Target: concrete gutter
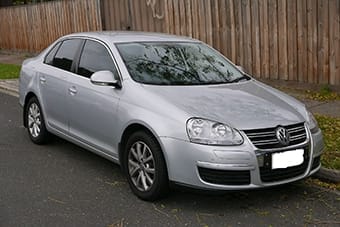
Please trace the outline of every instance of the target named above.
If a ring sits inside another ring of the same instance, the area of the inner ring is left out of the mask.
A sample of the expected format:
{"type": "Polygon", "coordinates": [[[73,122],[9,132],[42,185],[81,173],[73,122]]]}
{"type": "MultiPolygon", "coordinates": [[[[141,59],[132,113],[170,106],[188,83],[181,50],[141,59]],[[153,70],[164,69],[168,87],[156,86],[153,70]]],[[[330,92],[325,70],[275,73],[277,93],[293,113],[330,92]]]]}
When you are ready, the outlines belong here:
{"type": "Polygon", "coordinates": [[[9,79],[5,80],[0,80],[0,91],[13,96],[18,97],[19,97],[19,83],[18,79],[9,79]]]}
{"type": "Polygon", "coordinates": [[[338,170],[329,169],[321,167],[321,169],[312,177],[315,177],[321,180],[333,183],[340,183],[340,171],[338,170]]]}

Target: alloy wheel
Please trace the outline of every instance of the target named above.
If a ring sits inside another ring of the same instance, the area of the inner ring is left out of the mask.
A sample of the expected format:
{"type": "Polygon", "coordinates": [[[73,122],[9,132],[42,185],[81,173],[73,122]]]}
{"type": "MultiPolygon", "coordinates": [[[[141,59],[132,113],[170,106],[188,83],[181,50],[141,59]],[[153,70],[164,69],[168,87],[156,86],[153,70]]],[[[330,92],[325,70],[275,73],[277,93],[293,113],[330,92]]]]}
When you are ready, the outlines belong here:
{"type": "Polygon", "coordinates": [[[128,159],[128,167],[129,175],[133,183],[137,189],[144,192],[149,190],[152,186],[154,182],[155,178],[155,161],[152,153],[149,147],[143,141],[138,141],[133,144],[129,150],[128,159]]]}
{"type": "Polygon", "coordinates": [[[28,126],[30,134],[35,138],[39,136],[40,135],[41,127],[41,115],[39,107],[36,103],[32,103],[29,108],[28,111],[28,126]]]}

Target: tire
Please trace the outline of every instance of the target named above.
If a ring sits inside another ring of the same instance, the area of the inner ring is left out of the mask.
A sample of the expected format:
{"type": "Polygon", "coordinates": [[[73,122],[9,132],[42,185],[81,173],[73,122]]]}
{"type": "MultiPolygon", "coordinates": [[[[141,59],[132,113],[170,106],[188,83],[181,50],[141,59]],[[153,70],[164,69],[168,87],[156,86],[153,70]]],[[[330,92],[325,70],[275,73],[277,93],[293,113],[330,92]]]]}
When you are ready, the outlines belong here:
{"type": "Polygon", "coordinates": [[[49,141],[50,135],[46,128],[45,123],[44,117],[39,102],[36,97],[31,97],[33,98],[30,98],[26,106],[25,114],[25,118],[27,121],[27,130],[30,138],[33,143],[41,145],[42,144],[44,144],[49,141]]]}
{"type": "Polygon", "coordinates": [[[127,141],[124,152],[123,159],[123,168],[131,189],[136,196],[143,200],[149,201],[153,201],[166,195],[169,189],[168,175],[166,166],[162,151],[156,139],[151,135],[143,131],[139,131],[132,134],[127,141]]]}

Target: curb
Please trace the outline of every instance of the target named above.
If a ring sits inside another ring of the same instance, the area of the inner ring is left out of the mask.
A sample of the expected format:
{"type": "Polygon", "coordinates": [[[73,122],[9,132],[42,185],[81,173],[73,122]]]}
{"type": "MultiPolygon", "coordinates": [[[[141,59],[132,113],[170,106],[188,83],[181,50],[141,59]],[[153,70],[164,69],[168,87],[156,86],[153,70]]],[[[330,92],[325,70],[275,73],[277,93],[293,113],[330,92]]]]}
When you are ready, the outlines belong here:
{"type": "Polygon", "coordinates": [[[17,87],[9,84],[5,82],[7,81],[5,80],[0,80],[0,91],[7,94],[17,97],[19,97],[19,92],[17,87]]]}
{"type": "Polygon", "coordinates": [[[322,167],[321,167],[319,171],[316,173],[315,173],[313,177],[317,178],[321,180],[333,183],[340,183],[340,171],[338,170],[329,169],[322,167]]]}

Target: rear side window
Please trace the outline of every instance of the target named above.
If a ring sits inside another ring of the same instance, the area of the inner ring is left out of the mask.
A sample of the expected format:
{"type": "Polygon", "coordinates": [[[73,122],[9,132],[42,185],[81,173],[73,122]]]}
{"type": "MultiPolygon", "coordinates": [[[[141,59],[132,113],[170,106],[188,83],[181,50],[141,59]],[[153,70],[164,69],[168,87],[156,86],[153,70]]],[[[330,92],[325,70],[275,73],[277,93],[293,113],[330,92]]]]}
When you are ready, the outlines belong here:
{"type": "MultiPolygon", "coordinates": [[[[91,40],[87,40],[84,46],[83,51],[81,55],[79,64],[77,72],[80,75],[85,77],[90,78],[93,73],[98,71],[107,70],[112,72],[115,76],[116,77],[118,77],[117,71],[115,67],[114,63],[107,49],[101,44],[97,42],[91,40]]],[[[117,79],[119,78],[114,78],[117,79]]]]}
{"type": "Polygon", "coordinates": [[[61,42],[60,42],[56,44],[50,51],[45,58],[44,64],[45,63],[50,65],[54,65],[53,64],[54,57],[60,46],[61,42]]]}
{"type": "Polygon", "coordinates": [[[71,40],[67,40],[63,41],[55,56],[53,60],[53,66],[57,67],[64,70],[71,71],[71,69],[72,63],[74,59],[80,44],[81,44],[81,40],[77,39],[69,39],[71,40]]]}

